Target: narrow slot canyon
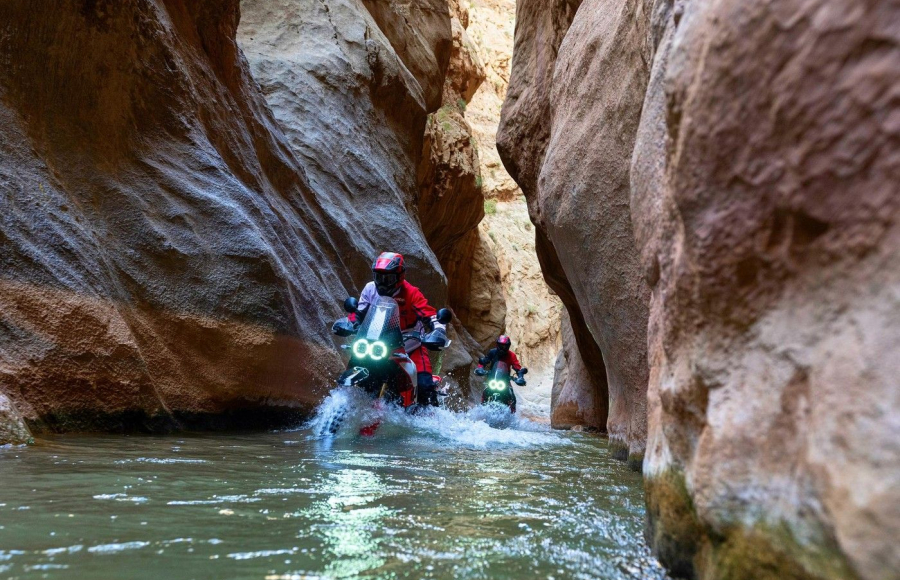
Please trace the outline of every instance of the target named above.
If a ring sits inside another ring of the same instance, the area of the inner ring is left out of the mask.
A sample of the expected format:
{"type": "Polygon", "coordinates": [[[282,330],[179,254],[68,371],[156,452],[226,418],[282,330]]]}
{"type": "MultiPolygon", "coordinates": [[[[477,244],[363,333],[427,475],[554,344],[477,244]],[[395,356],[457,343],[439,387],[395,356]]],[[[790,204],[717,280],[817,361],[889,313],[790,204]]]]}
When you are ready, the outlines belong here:
{"type": "Polygon", "coordinates": [[[887,0],[721,0],[84,0],[2,0],[0,9],[0,578],[208,577],[263,578],[504,578],[900,580],[900,387],[895,371],[900,355],[900,6],[887,0]]]}

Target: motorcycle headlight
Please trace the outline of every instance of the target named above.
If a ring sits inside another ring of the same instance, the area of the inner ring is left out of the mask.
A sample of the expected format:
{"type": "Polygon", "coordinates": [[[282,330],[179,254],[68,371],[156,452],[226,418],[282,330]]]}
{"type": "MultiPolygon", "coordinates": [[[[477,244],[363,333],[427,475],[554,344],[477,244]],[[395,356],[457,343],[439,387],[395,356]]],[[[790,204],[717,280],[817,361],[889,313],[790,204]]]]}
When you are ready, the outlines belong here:
{"type": "Polygon", "coordinates": [[[502,381],[496,380],[491,380],[488,385],[490,389],[497,390],[502,390],[506,387],[505,386],[502,381]]]}
{"type": "Polygon", "coordinates": [[[369,345],[368,341],[364,339],[360,339],[354,343],[352,350],[354,355],[358,358],[364,358],[368,355],[369,351],[369,345]]]}
{"type": "Polygon", "coordinates": [[[385,343],[380,341],[376,341],[368,346],[368,354],[374,361],[378,361],[384,359],[388,353],[388,349],[385,343]]]}

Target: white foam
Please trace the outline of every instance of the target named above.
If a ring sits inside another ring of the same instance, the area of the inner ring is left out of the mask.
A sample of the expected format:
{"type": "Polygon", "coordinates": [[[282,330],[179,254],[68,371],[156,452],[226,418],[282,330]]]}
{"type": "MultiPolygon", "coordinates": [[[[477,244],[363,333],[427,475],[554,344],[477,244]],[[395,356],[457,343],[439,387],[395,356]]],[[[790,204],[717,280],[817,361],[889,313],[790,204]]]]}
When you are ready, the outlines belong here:
{"type": "Polygon", "coordinates": [[[74,546],[46,549],[43,553],[48,556],[54,556],[64,554],[71,554],[79,552],[83,549],[83,545],[74,545],[74,546]]]}
{"type": "Polygon", "coordinates": [[[269,557],[277,555],[289,555],[297,553],[298,548],[294,547],[289,549],[265,550],[250,552],[244,552],[227,554],[227,557],[236,560],[242,560],[253,559],[263,557],[269,557]]]}
{"type": "Polygon", "coordinates": [[[199,459],[177,458],[157,458],[141,457],[141,458],[121,460],[114,462],[117,464],[141,463],[160,464],[204,464],[209,462],[207,460],[199,459]]]}
{"type": "Polygon", "coordinates": [[[225,503],[252,503],[260,501],[260,498],[252,497],[242,494],[240,495],[231,495],[219,496],[217,495],[210,499],[198,500],[174,500],[168,501],[166,505],[175,506],[206,505],[215,505],[225,503]]]}
{"type": "Polygon", "coordinates": [[[341,437],[357,434],[361,426],[371,424],[379,420],[383,414],[379,409],[373,408],[373,399],[357,387],[342,387],[333,390],[318,407],[314,417],[303,427],[311,429],[315,437],[322,438],[334,436],[341,437]],[[336,433],[331,433],[334,424],[340,425],[336,433]]]}
{"type": "Polygon", "coordinates": [[[149,501],[148,498],[140,496],[129,496],[123,493],[117,493],[115,494],[102,494],[94,495],[92,499],[103,500],[111,500],[124,502],[143,503],[149,501]]]}
{"type": "Polygon", "coordinates": [[[124,551],[144,548],[150,544],[150,542],[142,541],[134,541],[130,542],[105,544],[88,548],[88,552],[98,554],[105,554],[116,553],[124,551]]]}
{"type": "Polygon", "coordinates": [[[551,431],[548,425],[531,421],[518,414],[511,414],[505,406],[497,404],[478,405],[466,412],[455,412],[445,409],[428,409],[418,414],[411,414],[395,406],[376,406],[370,397],[357,388],[338,388],[333,391],[318,408],[314,417],[305,427],[311,430],[315,438],[326,438],[330,437],[347,438],[357,437],[360,427],[379,422],[384,423],[376,435],[392,430],[423,432],[432,438],[470,447],[481,448],[501,446],[526,447],[571,444],[570,440],[551,431]],[[329,427],[336,420],[341,424],[335,436],[331,434],[329,427]]]}
{"type": "Polygon", "coordinates": [[[393,407],[387,414],[386,423],[397,424],[416,431],[424,431],[434,438],[469,447],[480,448],[503,446],[520,447],[541,447],[549,445],[564,445],[571,444],[570,440],[550,431],[548,426],[532,422],[509,412],[505,406],[495,405],[478,406],[464,413],[456,413],[443,409],[434,409],[418,415],[412,415],[393,407]]]}

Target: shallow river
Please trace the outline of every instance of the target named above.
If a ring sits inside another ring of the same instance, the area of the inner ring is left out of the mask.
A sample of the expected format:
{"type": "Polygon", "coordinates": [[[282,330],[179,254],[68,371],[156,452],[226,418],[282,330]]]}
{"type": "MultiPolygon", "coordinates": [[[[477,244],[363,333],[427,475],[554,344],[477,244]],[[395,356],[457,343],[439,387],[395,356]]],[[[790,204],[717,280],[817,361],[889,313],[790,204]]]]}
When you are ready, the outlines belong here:
{"type": "Polygon", "coordinates": [[[264,434],[184,435],[157,437],[58,437],[28,448],[0,448],[0,578],[244,578],[267,579],[320,578],[650,578],[666,578],[642,541],[643,503],[640,477],[609,457],[605,440],[589,435],[555,433],[532,422],[515,420],[499,429],[489,427],[480,410],[458,415],[443,411],[432,417],[391,416],[373,438],[359,438],[352,423],[334,439],[314,438],[312,428],[264,434]]]}

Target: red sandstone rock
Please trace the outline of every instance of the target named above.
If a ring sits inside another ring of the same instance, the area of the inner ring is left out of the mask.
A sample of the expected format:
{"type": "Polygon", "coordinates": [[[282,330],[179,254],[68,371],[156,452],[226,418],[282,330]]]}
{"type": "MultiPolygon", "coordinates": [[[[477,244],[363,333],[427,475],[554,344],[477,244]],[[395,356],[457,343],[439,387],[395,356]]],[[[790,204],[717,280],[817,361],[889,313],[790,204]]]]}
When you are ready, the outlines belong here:
{"type": "Polygon", "coordinates": [[[637,461],[643,452],[646,435],[646,332],[648,292],[641,273],[632,231],[629,204],[629,166],[648,74],[640,51],[646,40],[648,22],[638,1],[586,0],[582,3],[524,1],[519,4],[513,71],[497,142],[501,155],[528,198],[531,216],[538,228],[538,251],[549,284],[558,292],[570,313],[585,363],[594,375],[592,389],[596,397],[609,398],[609,416],[593,419],[606,424],[611,439],[626,446],[637,461]]]}
{"type": "Polygon", "coordinates": [[[770,563],[783,576],[879,579],[896,577],[900,559],[894,538],[900,536],[900,395],[895,368],[900,357],[900,196],[900,142],[897,79],[900,74],[900,6],[883,2],[750,2],[734,0],[712,4],[691,3],[660,22],[666,31],[658,49],[632,168],[632,206],[645,274],[652,287],[650,326],[650,432],[646,465],[651,503],[664,507],[654,517],[656,547],[664,551],[680,543],[680,555],[664,554],[705,577],[726,577],[770,563]],[[684,479],[693,516],[703,533],[685,543],[677,502],[665,501],[667,482],[684,479]]]}
{"type": "MultiPolygon", "coordinates": [[[[238,1],[133,0],[46,4],[15,0],[0,4],[4,33],[0,46],[0,216],[2,279],[0,283],[0,388],[37,429],[154,429],[281,420],[315,404],[341,363],[328,331],[343,296],[356,291],[367,276],[372,255],[388,246],[408,253],[419,282],[439,305],[446,297],[446,281],[415,219],[401,208],[414,208],[415,174],[429,102],[439,99],[450,48],[449,14],[421,5],[383,34],[380,27],[401,4],[377,3],[370,14],[349,2],[309,7],[308,59],[282,76],[310,90],[297,101],[279,108],[274,84],[263,84],[270,101],[264,100],[235,39],[239,16],[238,1]],[[297,111],[307,114],[294,125],[282,121],[297,111]],[[338,28],[314,26],[331,18],[338,28]]],[[[265,48],[277,51],[286,49],[276,41],[265,48]]]]}
{"type": "MultiPolygon", "coordinates": [[[[419,199],[418,209],[423,231],[430,245],[434,249],[448,279],[449,301],[459,319],[479,344],[470,353],[477,357],[505,328],[506,306],[500,282],[499,266],[490,246],[479,233],[478,226],[485,216],[481,183],[479,153],[472,130],[465,117],[466,104],[484,80],[485,75],[475,47],[467,35],[463,23],[467,18],[466,8],[455,1],[450,3],[453,32],[453,46],[443,92],[443,106],[430,116],[426,127],[422,157],[418,170],[419,199]]],[[[466,372],[465,384],[469,377],[466,372]]]]}
{"type": "MultiPolygon", "coordinates": [[[[709,578],[894,578],[900,566],[894,538],[900,535],[900,441],[896,360],[900,360],[900,227],[900,179],[897,79],[900,74],[900,7],[895,3],[838,1],[612,2],[585,0],[574,18],[561,3],[521,2],[513,78],[501,133],[505,161],[529,197],[546,274],[568,305],[577,304],[611,368],[638,369],[608,347],[634,345],[642,326],[647,331],[649,434],[645,463],[650,541],[662,560],[676,575],[709,578]],[[631,306],[647,299],[638,277],[650,287],[649,314],[631,306]],[[632,232],[640,255],[639,269],[629,242],[632,232]],[[630,202],[630,216],[623,212],[623,193],[630,202]]],[[[610,400],[615,405],[614,371],[610,371],[610,400]]],[[[636,387],[622,399],[635,402],[636,387]]]]}

